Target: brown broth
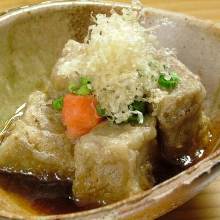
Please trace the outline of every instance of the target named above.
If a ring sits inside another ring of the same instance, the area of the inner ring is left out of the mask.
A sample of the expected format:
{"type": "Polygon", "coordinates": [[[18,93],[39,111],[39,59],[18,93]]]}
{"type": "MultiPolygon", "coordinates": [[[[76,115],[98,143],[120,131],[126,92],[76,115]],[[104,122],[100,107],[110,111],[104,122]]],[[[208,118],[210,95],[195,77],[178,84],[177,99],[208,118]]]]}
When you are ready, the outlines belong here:
{"type": "MultiPolygon", "coordinates": [[[[32,210],[39,215],[65,214],[68,213],[78,212],[95,208],[101,205],[88,206],[86,207],[81,207],[77,206],[77,202],[72,196],[72,182],[70,181],[43,181],[36,178],[32,176],[21,174],[15,174],[4,172],[0,172],[0,188],[7,192],[13,193],[20,198],[28,203],[32,210]]],[[[188,164],[185,166],[177,166],[169,163],[160,157],[154,167],[154,174],[156,181],[157,185],[165,180],[174,176],[190,166],[196,163],[211,153],[219,138],[220,130],[220,123],[217,122],[212,124],[212,135],[210,138],[209,144],[203,148],[204,150],[200,156],[196,157],[188,155],[192,163],[188,164]]]]}
{"type": "Polygon", "coordinates": [[[212,120],[210,126],[210,130],[208,139],[209,139],[206,145],[207,146],[199,146],[195,145],[195,147],[190,148],[190,150],[184,154],[179,158],[176,159],[178,160],[174,163],[169,162],[160,155],[158,159],[157,164],[154,165],[153,174],[156,180],[156,184],[158,184],[174,176],[197,163],[209,155],[220,147],[220,121],[216,119],[212,120]]]}
{"type": "Polygon", "coordinates": [[[96,207],[78,207],[75,201],[72,197],[72,183],[69,181],[64,182],[60,181],[47,182],[41,181],[33,176],[29,176],[21,174],[12,174],[4,172],[0,172],[0,187],[7,192],[13,193],[20,197],[24,200],[27,201],[30,206],[34,211],[40,215],[62,214],[76,212],[91,209],[96,207]]]}

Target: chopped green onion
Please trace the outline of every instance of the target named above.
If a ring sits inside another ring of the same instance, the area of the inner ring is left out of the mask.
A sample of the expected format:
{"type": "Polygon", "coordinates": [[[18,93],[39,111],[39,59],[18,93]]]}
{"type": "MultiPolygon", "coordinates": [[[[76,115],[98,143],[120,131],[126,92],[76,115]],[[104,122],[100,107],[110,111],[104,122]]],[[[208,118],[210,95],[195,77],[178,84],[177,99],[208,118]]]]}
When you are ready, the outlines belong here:
{"type": "Polygon", "coordinates": [[[73,83],[69,85],[68,88],[69,92],[74,93],[79,89],[79,86],[73,83]]]}
{"type": "Polygon", "coordinates": [[[144,120],[144,117],[142,112],[135,110],[137,111],[133,111],[131,116],[128,118],[128,122],[132,124],[143,124],[144,120]]]}
{"type": "Polygon", "coordinates": [[[158,84],[162,87],[168,89],[173,89],[177,86],[180,81],[180,79],[176,73],[174,72],[169,75],[161,74],[160,75],[158,80],[158,84]]]}
{"type": "Polygon", "coordinates": [[[106,115],[106,111],[103,107],[102,109],[100,105],[97,105],[96,108],[96,110],[99,116],[101,117],[105,117],[106,115]]]}
{"type": "Polygon", "coordinates": [[[138,116],[139,115],[133,114],[128,118],[128,122],[132,124],[138,124],[139,119],[138,116]]]}
{"type": "Polygon", "coordinates": [[[86,85],[91,83],[91,79],[87,77],[80,77],[80,84],[81,86],[86,85]]]}
{"type": "Polygon", "coordinates": [[[143,124],[144,120],[144,116],[147,112],[147,104],[145,102],[141,101],[139,101],[135,100],[130,106],[129,104],[129,108],[131,111],[132,115],[128,118],[128,122],[132,124],[143,124]]]}
{"type": "Polygon", "coordinates": [[[85,96],[91,94],[92,93],[92,89],[87,86],[89,85],[82,85],[76,92],[77,95],[85,96]]]}
{"type": "Polygon", "coordinates": [[[144,114],[146,113],[146,103],[142,101],[139,101],[135,100],[129,107],[130,109],[134,111],[138,111],[144,114]]]}
{"type": "Polygon", "coordinates": [[[92,93],[92,87],[90,83],[91,83],[91,80],[87,77],[81,77],[80,80],[80,86],[78,86],[75,84],[70,84],[68,88],[69,91],[78,95],[84,96],[88,95],[92,93]]]}
{"type": "Polygon", "coordinates": [[[60,97],[58,98],[54,100],[53,99],[52,106],[55,110],[61,110],[63,106],[63,97],[60,97]]]}

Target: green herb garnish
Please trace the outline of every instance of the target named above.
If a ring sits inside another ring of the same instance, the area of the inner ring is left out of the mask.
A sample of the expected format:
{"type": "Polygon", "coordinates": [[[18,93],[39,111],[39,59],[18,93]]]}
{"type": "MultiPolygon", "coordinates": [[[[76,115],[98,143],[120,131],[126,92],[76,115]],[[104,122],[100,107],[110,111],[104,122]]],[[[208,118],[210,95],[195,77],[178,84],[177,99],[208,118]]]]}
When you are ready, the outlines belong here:
{"type": "Polygon", "coordinates": [[[80,85],[83,86],[81,85],[86,85],[91,83],[91,79],[88,77],[80,77],[80,85]]]}
{"type": "Polygon", "coordinates": [[[54,100],[53,99],[52,106],[54,109],[60,111],[58,110],[62,110],[63,104],[63,97],[60,97],[58,98],[54,100]]]}
{"type": "Polygon", "coordinates": [[[133,124],[138,124],[139,122],[139,120],[138,115],[134,114],[133,114],[128,118],[127,122],[133,124]]]}
{"type": "Polygon", "coordinates": [[[127,121],[132,124],[142,124],[144,119],[144,116],[147,112],[147,104],[145,102],[141,101],[139,101],[135,100],[130,106],[129,104],[129,108],[132,112],[132,115],[129,117],[127,121]]]}
{"type": "Polygon", "coordinates": [[[106,117],[106,111],[103,107],[102,109],[100,105],[98,105],[97,104],[96,109],[97,112],[100,117],[106,117]]]}
{"type": "Polygon", "coordinates": [[[92,93],[92,89],[87,85],[82,85],[75,93],[78,95],[83,96],[90,95],[92,93]]]}
{"type": "Polygon", "coordinates": [[[177,86],[180,81],[180,79],[176,73],[174,72],[170,73],[172,74],[166,75],[164,73],[160,74],[158,81],[158,83],[160,86],[161,87],[167,89],[173,89],[177,86]]]}
{"type": "Polygon", "coordinates": [[[143,113],[144,115],[146,112],[146,103],[142,101],[138,101],[136,100],[129,106],[129,110],[130,109],[134,111],[138,111],[143,113]]]}
{"type": "Polygon", "coordinates": [[[132,124],[143,124],[144,120],[144,118],[143,113],[136,110],[137,111],[133,111],[132,115],[128,118],[128,122],[132,124]]]}
{"type": "Polygon", "coordinates": [[[70,84],[68,88],[69,92],[79,95],[84,96],[88,95],[92,93],[91,80],[87,77],[81,77],[80,80],[80,85],[74,84],[75,83],[70,84]]]}

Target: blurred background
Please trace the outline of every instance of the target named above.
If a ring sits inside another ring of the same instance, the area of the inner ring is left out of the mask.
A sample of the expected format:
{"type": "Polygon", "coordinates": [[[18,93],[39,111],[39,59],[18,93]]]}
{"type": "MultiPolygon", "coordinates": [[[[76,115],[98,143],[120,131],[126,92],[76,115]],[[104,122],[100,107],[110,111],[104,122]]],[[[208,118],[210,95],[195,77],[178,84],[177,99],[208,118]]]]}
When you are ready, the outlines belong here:
{"type": "MultiPolygon", "coordinates": [[[[152,7],[156,7],[169,10],[186,13],[192,15],[205,19],[210,19],[217,22],[218,20],[220,23],[220,0],[142,0],[142,3],[148,6],[152,7]]],[[[35,3],[41,2],[44,0],[0,0],[0,10],[8,8],[13,8],[13,7],[25,5],[35,3]]],[[[119,0],[117,1],[124,2],[131,2],[128,0],[119,0]]]]}
{"type": "MultiPolygon", "coordinates": [[[[181,207],[159,219],[162,220],[220,220],[220,178],[215,181],[209,186],[201,193],[193,199],[181,207]]],[[[145,6],[154,7],[179,12],[198,17],[204,19],[208,19],[220,24],[220,0],[142,0],[142,2],[145,6]]],[[[0,0],[0,11],[6,10],[8,9],[35,3],[42,2],[42,0],[0,0]]],[[[125,0],[120,0],[120,2],[129,2],[131,1],[125,0]]]]}

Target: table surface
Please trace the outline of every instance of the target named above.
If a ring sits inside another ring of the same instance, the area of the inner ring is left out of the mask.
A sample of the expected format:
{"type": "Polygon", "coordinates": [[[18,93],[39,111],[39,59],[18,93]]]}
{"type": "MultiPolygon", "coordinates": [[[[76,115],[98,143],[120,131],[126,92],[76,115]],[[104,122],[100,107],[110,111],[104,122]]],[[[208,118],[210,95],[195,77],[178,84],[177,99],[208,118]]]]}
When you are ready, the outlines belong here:
{"type": "MultiPolygon", "coordinates": [[[[220,220],[220,178],[211,184],[203,191],[198,195],[190,201],[181,207],[168,214],[159,220],[220,220]]],[[[220,0],[142,0],[143,3],[148,6],[160,8],[184,13],[205,19],[209,19],[215,22],[220,22],[220,0]]],[[[20,6],[38,2],[41,2],[41,0],[0,0],[0,11],[18,6],[20,6]]],[[[126,0],[120,0],[124,2],[129,2],[126,0]]]]}

